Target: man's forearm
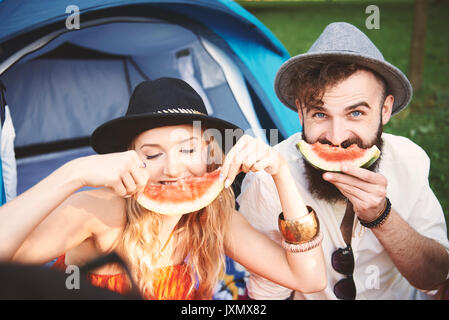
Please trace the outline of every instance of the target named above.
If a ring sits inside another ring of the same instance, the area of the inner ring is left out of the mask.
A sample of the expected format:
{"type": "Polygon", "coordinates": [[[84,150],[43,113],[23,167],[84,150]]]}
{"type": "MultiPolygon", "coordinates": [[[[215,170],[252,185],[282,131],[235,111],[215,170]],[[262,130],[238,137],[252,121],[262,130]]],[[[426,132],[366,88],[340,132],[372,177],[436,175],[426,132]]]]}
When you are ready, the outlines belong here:
{"type": "Polygon", "coordinates": [[[382,245],[385,249],[395,265],[404,277],[415,287],[426,290],[433,289],[435,285],[446,279],[449,267],[449,257],[445,248],[437,242],[421,235],[417,232],[393,210],[385,223],[377,228],[371,229],[382,245]]]}

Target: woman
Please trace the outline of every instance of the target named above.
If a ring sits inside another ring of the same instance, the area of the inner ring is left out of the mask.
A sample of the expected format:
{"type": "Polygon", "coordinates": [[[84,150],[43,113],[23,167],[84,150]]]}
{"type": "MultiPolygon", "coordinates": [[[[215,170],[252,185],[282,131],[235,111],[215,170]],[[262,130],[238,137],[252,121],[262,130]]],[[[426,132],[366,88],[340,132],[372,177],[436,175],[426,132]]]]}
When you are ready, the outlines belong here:
{"type": "MultiPolygon", "coordinates": [[[[131,271],[132,277],[143,297],[150,299],[210,299],[224,267],[224,255],[226,254],[250,270],[282,285],[302,292],[314,292],[324,289],[326,280],[321,241],[316,215],[305,208],[285,161],[276,151],[263,143],[248,136],[243,136],[229,152],[224,162],[222,149],[209,133],[226,134],[226,130],[238,128],[225,121],[208,116],[201,98],[188,84],[179,79],[164,78],[153,81],[146,81],[137,86],[132,95],[126,116],[109,121],[96,129],[92,136],[92,146],[100,154],[74,160],[63,166],[20,197],[6,204],[0,213],[0,258],[28,263],[44,263],[59,256],[56,266],[62,268],[66,265],[82,265],[93,259],[115,250],[124,259],[131,271]],[[285,219],[292,220],[293,230],[281,220],[285,249],[252,228],[234,209],[234,196],[230,185],[238,173],[263,170],[271,174],[278,190],[285,219]],[[148,182],[168,185],[184,178],[203,175],[221,166],[221,177],[226,187],[214,201],[202,210],[182,215],[163,215],[144,209],[135,199],[148,182]],[[85,186],[106,187],[72,194],[78,189],[85,186]],[[316,222],[315,229],[308,228],[307,221],[316,222]]],[[[91,272],[91,283],[122,293],[129,291],[132,282],[118,265],[107,265],[91,272]]]]}

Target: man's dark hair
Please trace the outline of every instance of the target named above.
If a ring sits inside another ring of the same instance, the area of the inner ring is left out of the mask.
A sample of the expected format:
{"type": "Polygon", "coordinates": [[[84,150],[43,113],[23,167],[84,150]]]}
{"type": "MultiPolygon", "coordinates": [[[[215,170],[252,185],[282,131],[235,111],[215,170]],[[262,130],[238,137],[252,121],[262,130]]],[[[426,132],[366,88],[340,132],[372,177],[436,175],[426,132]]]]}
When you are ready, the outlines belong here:
{"type": "Polygon", "coordinates": [[[315,60],[296,68],[296,76],[291,79],[289,85],[289,97],[293,100],[298,99],[301,106],[307,108],[311,106],[323,106],[322,97],[324,96],[325,90],[348,78],[357,71],[364,70],[371,72],[375,77],[381,86],[383,91],[380,101],[384,101],[389,92],[387,84],[383,77],[376,72],[368,68],[353,63],[343,62],[327,59],[315,60]]]}

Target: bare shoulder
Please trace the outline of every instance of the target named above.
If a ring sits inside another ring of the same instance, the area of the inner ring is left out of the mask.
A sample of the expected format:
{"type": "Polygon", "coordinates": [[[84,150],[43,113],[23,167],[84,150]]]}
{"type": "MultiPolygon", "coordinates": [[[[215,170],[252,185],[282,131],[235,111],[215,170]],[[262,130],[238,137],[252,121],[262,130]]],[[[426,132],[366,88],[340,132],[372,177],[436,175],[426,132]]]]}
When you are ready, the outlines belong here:
{"type": "MultiPolygon", "coordinates": [[[[72,196],[69,204],[78,208],[78,210],[85,210],[89,220],[88,227],[92,236],[66,253],[66,262],[73,264],[83,264],[95,258],[106,254],[117,248],[117,245],[126,223],[125,200],[106,188],[78,192],[72,196]]],[[[114,274],[116,270],[107,266],[96,270],[96,273],[114,274]]]]}
{"type": "Polygon", "coordinates": [[[109,229],[123,228],[126,222],[125,203],[125,199],[116,195],[114,192],[106,188],[99,189],[96,189],[78,192],[72,196],[68,205],[72,205],[86,211],[91,218],[92,222],[91,226],[94,233],[102,233],[109,229]]]}

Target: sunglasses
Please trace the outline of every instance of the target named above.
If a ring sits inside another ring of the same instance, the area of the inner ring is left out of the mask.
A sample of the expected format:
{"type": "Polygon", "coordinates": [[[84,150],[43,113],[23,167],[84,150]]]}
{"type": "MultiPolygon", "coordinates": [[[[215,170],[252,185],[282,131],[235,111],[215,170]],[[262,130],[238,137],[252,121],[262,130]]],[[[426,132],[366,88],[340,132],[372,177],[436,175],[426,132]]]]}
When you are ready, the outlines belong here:
{"type": "Polygon", "coordinates": [[[349,245],[345,248],[340,248],[335,251],[332,255],[331,260],[332,266],[334,270],[341,274],[346,275],[347,277],[338,281],[335,285],[333,291],[337,298],[345,300],[355,300],[356,294],[356,288],[355,283],[353,279],[354,265],[354,258],[351,245],[349,245]]]}

